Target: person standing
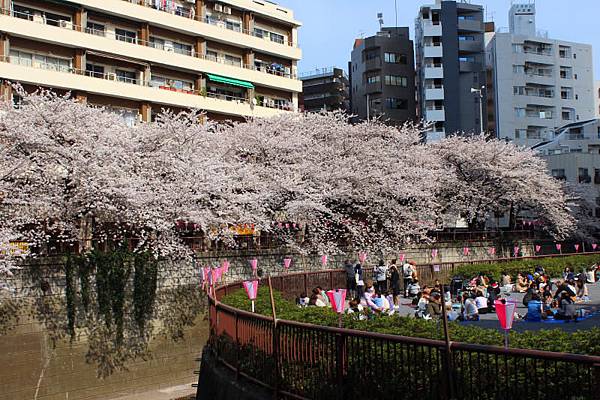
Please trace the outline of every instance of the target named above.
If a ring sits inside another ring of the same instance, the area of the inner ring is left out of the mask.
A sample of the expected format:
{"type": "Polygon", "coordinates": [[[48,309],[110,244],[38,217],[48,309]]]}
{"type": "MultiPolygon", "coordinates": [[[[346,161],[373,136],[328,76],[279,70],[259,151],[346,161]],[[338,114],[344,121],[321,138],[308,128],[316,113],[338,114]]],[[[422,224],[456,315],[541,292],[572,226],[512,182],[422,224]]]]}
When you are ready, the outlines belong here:
{"type": "Polygon", "coordinates": [[[365,283],[363,279],[363,271],[362,267],[360,263],[357,263],[354,267],[355,275],[354,273],[356,285],[356,298],[361,299],[363,296],[365,292],[365,283]]]}
{"type": "Polygon", "coordinates": [[[376,282],[377,284],[377,289],[379,293],[383,293],[387,291],[387,267],[382,259],[374,269],[376,282]]]}
{"type": "Polygon", "coordinates": [[[352,298],[356,296],[356,284],[357,282],[355,276],[355,266],[349,261],[351,260],[346,260],[345,263],[344,268],[346,275],[346,282],[347,290],[348,290],[351,297],[352,298]]]}
{"type": "Polygon", "coordinates": [[[400,293],[400,272],[396,264],[396,260],[392,260],[389,269],[388,269],[390,277],[390,286],[392,293],[394,306],[398,306],[399,302],[398,297],[400,293]]]}
{"type": "Polygon", "coordinates": [[[409,262],[407,262],[402,266],[403,280],[404,295],[405,299],[409,295],[408,290],[409,285],[412,283],[412,277],[414,272],[413,265],[409,262]]]}

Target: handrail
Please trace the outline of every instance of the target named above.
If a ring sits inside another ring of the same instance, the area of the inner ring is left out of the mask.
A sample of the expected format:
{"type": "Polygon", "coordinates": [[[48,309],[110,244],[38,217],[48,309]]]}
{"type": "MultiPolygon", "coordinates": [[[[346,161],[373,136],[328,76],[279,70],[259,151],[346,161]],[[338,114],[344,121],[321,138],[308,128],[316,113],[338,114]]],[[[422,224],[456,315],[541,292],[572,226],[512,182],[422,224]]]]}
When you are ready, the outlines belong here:
{"type": "MultiPolygon", "coordinates": [[[[305,379],[293,373],[300,363],[306,363],[312,379],[325,379],[322,385],[338,385],[338,398],[344,398],[345,373],[350,368],[355,375],[364,363],[386,362],[384,352],[401,364],[395,365],[401,375],[407,368],[409,375],[416,362],[416,371],[428,370],[434,375],[419,379],[429,386],[424,388],[435,398],[447,398],[454,391],[452,381],[456,382],[457,398],[473,397],[471,379],[479,368],[485,374],[488,367],[480,367],[481,359],[496,363],[496,371],[506,383],[513,386],[510,390],[518,392],[519,380],[518,375],[531,373],[541,377],[548,367],[555,370],[565,363],[566,380],[578,380],[578,394],[586,398],[589,393],[595,393],[600,375],[600,356],[552,352],[529,349],[518,349],[468,343],[452,342],[448,345],[442,340],[402,336],[326,326],[278,319],[276,325],[271,317],[251,313],[220,303],[209,292],[209,318],[211,329],[209,345],[218,362],[236,372],[236,376],[242,376],[286,398],[312,398],[310,389],[299,383],[298,387],[294,379],[305,379]],[[275,369],[265,359],[271,359],[284,370],[275,369]],[[231,335],[225,342],[217,340],[222,334],[231,335]],[[470,366],[471,356],[479,361],[470,366]],[[235,353],[235,363],[230,359],[235,353]],[[243,364],[239,357],[246,357],[243,364]],[[310,369],[315,363],[319,368],[310,369]],[[569,369],[569,363],[577,365],[569,369]],[[320,369],[326,366],[325,373],[320,369]],[[238,330],[238,324],[244,327],[238,330]],[[406,351],[407,359],[402,355],[406,351]]],[[[333,282],[334,275],[344,278],[345,271],[337,269],[321,271],[299,272],[275,277],[282,287],[290,287],[298,283],[298,276],[304,276],[305,286],[309,276],[320,275],[321,279],[333,282]]],[[[227,292],[226,288],[238,288],[242,285],[238,282],[218,287],[214,294],[227,292]]],[[[497,262],[542,258],[546,256],[532,256],[528,257],[493,259],[497,262]]],[[[598,255],[600,252],[554,254],[549,257],[565,257],[575,255],[598,255]]],[[[543,398],[540,391],[534,398],[543,398]]],[[[311,390],[321,390],[318,384],[311,390]]],[[[453,266],[471,262],[453,263],[453,266]]],[[[418,389],[408,388],[416,393],[418,389]]]]}

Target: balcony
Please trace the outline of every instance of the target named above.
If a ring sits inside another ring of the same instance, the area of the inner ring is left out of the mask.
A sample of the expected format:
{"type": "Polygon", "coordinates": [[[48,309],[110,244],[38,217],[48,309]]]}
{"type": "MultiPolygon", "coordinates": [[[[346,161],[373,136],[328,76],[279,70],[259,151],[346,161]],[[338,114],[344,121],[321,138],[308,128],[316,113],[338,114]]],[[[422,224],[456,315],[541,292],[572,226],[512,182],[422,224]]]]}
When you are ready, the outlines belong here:
{"type": "Polygon", "coordinates": [[[473,32],[483,32],[483,25],[480,21],[476,20],[460,19],[458,21],[458,30],[468,31],[473,32]]]}
{"type": "Polygon", "coordinates": [[[424,48],[424,57],[429,58],[441,58],[443,55],[443,48],[441,44],[441,43],[433,43],[426,45],[424,48]]]}
{"type": "Polygon", "coordinates": [[[528,118],[541,119],[553,119],[555,116],[553,112],[551,111],[545,111],[527,110],[526,113],[526,117],[528,118]]]}
{"type": "Polygon", "coordinates": [[[462,72],[480,72],[482,71],[482,67],[480,63],[469,61],[459,61],[459,71],[462,72]]]}
{"type": "Polygon", "coordinates": [[[435,122],[440,121],[445,121],[445,111],[443,106],[434,107],[430,106],[429,106],[427,107],[426,108],[426,120],[429,121],[435,122]]]}
{"type": "Polygon", "coordinates": [[[442,36],[442,27],[440,24],[434,25],[435,24],[428,22],[430,23],[424,23],[423,26],[423,35],[426,37],[438,37],[442,36]]]}
{"type": "Polygon", "coordinates": [[[464,52],[475,53],[482,52],[484,51],[484,47],[482,42],[477,40],[463,40],[459,41],[459,51],[464,52]]]}
{"type": "Polygon", "coordinates": [[[67,67],[59,67],[54,64],[46,64],[13,57],[0,57],[0,76],[10,81],[27,83],[37,85],[91,93],[143,102],[151,101],[159,104],[184,108],[195,108],[229,115],[270,117],[279,114],[284,107],[253,105],[246,99],[214,94],[196,90],[180,90],[170,87],[151,86],[147,82],[115,76],[114,74],[100,74],[67,67]]]}
{"type": "Polygon", "coordinates": [[[302,92],[302,83],[293,75],[277,69],[244,64],[235,64],[223,58],[216,58],[197,53],[193,51],[177,50],[150,42],[144,42],[136,38],[132,40],[119,40],[118,36],[109,35],[103,31],[91,30],[75,25],[56,26],[36,21],[27,20],[14,15],[0,15],[0,22],[4,32],[18,36],[38,40],[43,37],[47,42],[63,46],[67,44],[73,47],[94,50],[109,54],[122,55],[163,65],[169,65],[186,70],[196,72],[200,71],[222,75],[227,75],[273,88],[302,92]]]}
{"type": "Polygon", "coordinates": [[[380,80],[379,82],[369,83],[368,82],[365,86],[365,93],[368,94],[381,93],[382,91],[382,84],[380,80]]]}
{"type": "Polygon", "coordinates": [[[426,64],[425,67],[424,76],[425,74],[425,79],[431,79],[442,78],[444,77],[442,64],[438,64],[426,64]]]}
{"type": "MultiPolygon", "coordinates": [[[[154,5],[155,1],[147,0],[77,0],[76,3],[80,4],[87,9],[96,11],[105,12],[130,20],[149,23],[154,26],[162,27],[168,29],[173,29],[191,36],[203,37],[238,47],[243,44],[243,47],[250,48],[273,55],[299,61],[303,57],[296,43],[286,39],[283,44],[275,41],[265,40],[253,32],[248,32],[244,30],[229,29],[225,26],[214,25],[202,20],[199,16],[188,13],[168,10],[163,10],[160,5],[158,10],[154,5]]],[[[287,18],[289,24],[300,25],[297,21],[287,18]]],[[[247,8],[255,8],[252,2],[248,2],[247,8]]]]}
{"type": "Polygon", "coordinates": [[[379,57],[371,59],[365,61],[365,71],[370,71],[382,69],[381,68],[382,65],[381,58],[379,57]]]}
{"type": "Polygon", "coordinates": [[[591,183],[592,179],[590,175],[579,175],[578,178],[578,183],[582,183],[587,184],[591,183]]]}
{"type": "Polygon", "coordinates": [[[431,88],[426,87],[425,94],[426,101],[427,100],[443,100],[444,98],[444,90],[441,86],[436,88],[434,87],[429,87],[431,88]]]}

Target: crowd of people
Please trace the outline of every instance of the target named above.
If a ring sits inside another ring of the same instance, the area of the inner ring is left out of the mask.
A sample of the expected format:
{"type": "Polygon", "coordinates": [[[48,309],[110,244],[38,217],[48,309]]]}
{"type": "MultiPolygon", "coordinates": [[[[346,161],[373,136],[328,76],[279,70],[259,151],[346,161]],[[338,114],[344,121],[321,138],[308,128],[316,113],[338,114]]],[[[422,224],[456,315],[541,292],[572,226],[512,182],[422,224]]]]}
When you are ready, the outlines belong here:
{"type": "MultiPolygon", "coordinates": [[[[346,313],[358,313],[360,318],[367,318],[372,315],[383,314],[393,315],[401,312],[401,298],[407,299],[403,305],[412,305],[414,309],[413,314],[416,318],[431,319],[440,319],[446,310],[448,320],[478,321],[481,315],[495,312],[495,303],[497,299],[508,298],[513,292],[524,293],[523,302],[528,312],[524,315],[517,314],[515,318],[522,318],[528,321],[539,321],[550,319],[571,321],[582,315],[582,310],[577,308],[575,304],[589,301],[588,283],[596,281],[596,273],[600,273],[600,269],[595,266],[577,275],[566,267],[561,279],[552,280],[540,265],[531,273],[519,273],[514,284],[510,275],[503,272],[500,281],[496,281],[491,277],[481,273],[469,280],[453,279],[450,285],[443,285],[438,281],[429,286],[421,286],[415,261],[409,261],[399,264],[394,259],[387,265],[382,259],[373,269],[372,279],[367,279],[362,264],[346,261],[344,267],[346,278],[347,300],[346,313]]],[[[329,307],[330,303],[325,290],[319,286],[312,290],[310,295],[302,294],[297,301],[300,306],[329,307]]]]}

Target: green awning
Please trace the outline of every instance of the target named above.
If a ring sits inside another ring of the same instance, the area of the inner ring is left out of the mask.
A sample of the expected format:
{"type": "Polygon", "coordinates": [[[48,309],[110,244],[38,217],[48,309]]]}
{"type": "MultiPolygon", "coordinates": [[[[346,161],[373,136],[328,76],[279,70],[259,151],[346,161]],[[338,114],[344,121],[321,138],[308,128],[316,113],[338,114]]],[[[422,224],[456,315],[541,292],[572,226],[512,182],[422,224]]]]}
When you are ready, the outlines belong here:
{"type": "Polygon", "coordinates": [[[216,75],[211,74],[207,74],[208,77],[210,81],[216,82],[223,83],[250,89],[254,89],[254,85],[253,84],[249,82],[231,78],[224,77],[216,75]]]}

